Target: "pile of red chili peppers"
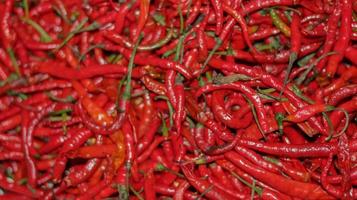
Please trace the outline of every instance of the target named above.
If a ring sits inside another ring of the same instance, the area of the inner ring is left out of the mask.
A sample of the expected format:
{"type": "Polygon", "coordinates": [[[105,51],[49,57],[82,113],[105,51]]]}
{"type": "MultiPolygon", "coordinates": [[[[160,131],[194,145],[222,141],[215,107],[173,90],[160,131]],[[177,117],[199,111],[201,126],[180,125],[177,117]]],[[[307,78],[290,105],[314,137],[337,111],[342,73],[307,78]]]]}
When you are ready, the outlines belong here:
{"type": "Polygon", "coordinates": [[[0,2],[0,199],[107,199],[215,199],[219,200],[228,199],[357,199],[357,1],[352,0],[84,0],[4,0],[0,2]]]}

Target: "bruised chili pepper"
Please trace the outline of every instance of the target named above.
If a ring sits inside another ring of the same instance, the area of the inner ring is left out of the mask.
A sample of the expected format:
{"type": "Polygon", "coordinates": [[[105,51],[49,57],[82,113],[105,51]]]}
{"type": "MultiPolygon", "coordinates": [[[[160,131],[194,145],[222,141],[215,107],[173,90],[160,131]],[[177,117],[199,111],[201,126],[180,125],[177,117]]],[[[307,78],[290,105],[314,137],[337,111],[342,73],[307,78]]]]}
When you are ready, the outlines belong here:
{"type": "MultiPolygon", "coordinates": [[[[337,4],[332,13],[329,17],[327,27],[327,33],[325,43],[323,47],[322,54],[325,54],[332,50],[333,44],[334,44],[336,40],[335,40],[338,24],[341,14],[341,8],[340,3],[338,0],[337,4]]],[[[323,58],[317,65],[317,69],[320,71],[326,64],[328,60],[326,59],[328,58],[323,58]]]]}
{"type": "Polygon", "coordinates": [[[200,96],[203,92],[212,91],[219,89],[229,89],[238,90],[242,92],[253,102],[258,114],[259,122],[262,127],[264,132],[270,132],[271,129],[266,121],[266,113],[261,102],[259,97],[254,97],[254,93],[250,88],[243,84],[233,83],[235,84],[217,85],[210,85],[203,87],[197,92],[196,96],[200,96]]]}

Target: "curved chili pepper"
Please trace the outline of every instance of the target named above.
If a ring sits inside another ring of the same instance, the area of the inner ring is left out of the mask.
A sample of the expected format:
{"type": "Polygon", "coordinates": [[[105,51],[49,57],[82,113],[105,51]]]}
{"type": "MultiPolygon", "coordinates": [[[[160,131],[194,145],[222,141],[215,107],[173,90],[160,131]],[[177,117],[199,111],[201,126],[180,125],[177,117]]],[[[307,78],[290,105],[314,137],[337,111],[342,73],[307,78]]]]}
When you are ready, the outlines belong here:
{"type": "Polygon", "coordinates": [[[266,120],[266,113],[259,97],[255,97],[255,95],[251,88],[248,87],[244,84],[232,83],[234,84],[214,85],[210,85],[203,87],[197,92],[196,96],[200,96],[203,92],[207,92],[216,90],[221,89],[229,89],[238,90],[242,92],[253,102],[255,107],[257,111],[258,116],[260,125],[261,125],[264,132],[270,132],[271,130],[266,120]]]}
{"type": "Polygon", "coordinates": [[[138,39],[141,32],[144,27],[147,20],[149,14],[150,0],[142,0],[144,1],[140,1],[140,14],[137,28],[136,33],[134,37],[134,41],[136,41],[138,39]]]}
{"type": "Polygon", "coordinates": [[[240,25],[241,26],[244,39],[249,48],[254,52],[256,51],[251,42],[249,38],[248,29],[246,23],[244,21],[243,17],[240,13],[235,10],[234,10],[225,4],[222,5],[223,10],[232,16],[240,25]]]}
{"type": "Polygon", "coordinates": [[[173,116],[174,118],[174,123],[178,134],[181,134],[181,124],[185,119],[185,113],[184,109],[185,101],[185,97],[184,88],[182,84],[177,84],[179,85],[175,85],[174,90],[175,88],[175,94],[177,99],[176,110],[176,111],[173,116]]]}
{"type": "Polygon", "coordinates": [[[215,187],[212,187],[212,189],[210,189],[210,185],[207,181],[199,179],[200,178],[196,177],[194,173],[186,166],[181,166],[181,168],[186,178],[190,183],[192,185],[199,191],[202,193],[205,192],[205,195],[210,198],[215,199],[228,199],[232,198],[231,196],[219,190],[215,189],[215,187]]]}
{"type": "Polygon", "coordinates": [[[250,174],[254,177],[269,185],[270,185],[282,192],[286,193],[299,198],[316,199],[334,199],[324,191],[319,185],[308,183],[304,183],[287,179],[282,176],[277,175],[270,172],[265,171],[255,166],[251,163],[237,154],[233,152],[229,152],[224,155],[238,167],[250,174]],[[294,186],[299,185],[299,188],[294,186]]]}
{"type": "Polygon", "coordinates": [[[273,23],[285,36],[290,37],[291,35],[291,31],[288,25],[285,24],[283,20],[279,17],[278,13],[276,13],[274,9],[270,9],[269,13],[272,19],[273,23]]]}

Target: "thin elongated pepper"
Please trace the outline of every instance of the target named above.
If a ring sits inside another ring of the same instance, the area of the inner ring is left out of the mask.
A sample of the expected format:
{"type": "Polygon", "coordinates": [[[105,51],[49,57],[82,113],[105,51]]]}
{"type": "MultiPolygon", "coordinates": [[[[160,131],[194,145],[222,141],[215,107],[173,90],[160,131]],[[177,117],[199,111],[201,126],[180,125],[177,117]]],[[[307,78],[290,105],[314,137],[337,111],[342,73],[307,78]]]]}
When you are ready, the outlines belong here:
{"type": "Polygon", "coordinates": [[[322,112],[327,112],[332,110],[335,108],[332,106],[321,104],[315,104],[313,105],[309,105],[302,108],[296,112],[286,117],[285,120],[298,123],[298,122],[302,122],[306,120],[312,116],[322,112]]]}
{"type": "Polygon", "coordinates": [[[265,171],[260,168],[258,168],[248,161],[237,154],[233,152],[229,152],[224,155],[238,167],[245,171],[254,177],[258,179],[267,184],[272,186],[278,190],[291,195],[299,198],[312,199],[334,199],[324,191],[319,185],[308,183],[304,183],[290,180],[278,175],[265,171]]]}
{"type": "Polygon", "coordinates": [[[227,12],[228,14],[232,15],[232,16],[240,25],[242,29],[243,35],[246,43],[250,49],[254,52],[256,51],[251,42],[249,38],[248,29],[243,17],[240,13],[235,10],[234,10],[230,7],[225,4],[223,4],[223,10],[227,12]]]}
{"type": "Polygon", "coordinates": [[[135,34],[134,41],[136,41],[141,33],[141,32],[144,27],[148,17],[149,13],[150,0],[144,0],[140,1],[140,15],[138,23],[138,26],[136,32],[136,36],[135,34]]]}
{"type": "MultiPolygon", "coordinates": [[[[273,155],[278,155],[290,157],[327,157],[330,153],[337,154],[337,142],[327,144],[325,143],[300,144],[295,144],[273,143],[263,143],[254,141],[246,140],[240,140],[237,144],[261,152],[273,155]]],[[[349,145],[352,152],[357,148],[357,140],[350,140],[349,145]]]]}
{"type": "Polygon", "coordinates": [[[341,1],[341,24],[339,32],[339,37],[334,48],[334,51],[339,53],[335,54],[330,57],[326,68],[326,73],[328,77],[334,76],[337,70],[337,68],[339,64],[343,58],[346,47],[347,48],[351,35],[352,30],[350,25],[352,20],[352,1],[350,0],[343,0],[345,1],[341,1]]]}
{"type": "Polygon", "coordinates": [[[357,128],[355,116],[357,111],[356,80],[357,3],[350,0],[322,1],[292,0],[207,0],[108,1],[104,0],[72,1],[49,1],[9,0],[0,5],[0,145],[0,175],[1,199],[102,199],[114,197],[120,199],[250,199],[357,199],[357,170],[355,166],[357,147],[357,128]]]}
{"type": "Polygon", "coordinates": [[[209,183],[207,181],[203,180],[201,180],[193,174],[187,166],[182,166],[181,168],[187,179],[194,187],[202,193],[203,192],[205,192],[205,196],[206,196],[212,199],[228,199],[232,198],[232,197],[220,191],[215,189],[216,188],[208,189],[211,187],[209,183]]]}

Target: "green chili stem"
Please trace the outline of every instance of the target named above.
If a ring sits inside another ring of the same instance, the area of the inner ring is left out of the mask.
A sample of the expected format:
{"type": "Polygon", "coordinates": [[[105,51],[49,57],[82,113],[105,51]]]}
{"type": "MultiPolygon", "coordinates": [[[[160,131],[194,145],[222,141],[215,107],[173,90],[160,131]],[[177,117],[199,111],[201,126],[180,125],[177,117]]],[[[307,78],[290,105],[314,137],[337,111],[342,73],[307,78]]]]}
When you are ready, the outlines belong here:
{"type": "Polygon", "coordinates": [[[131,192],[132,191],[136,197],[140,200],[144,200],[144,199],[140,194],[140,193],[136,191],[133,187],[129,186],[131,192]]]}
{"type": "Polygon", "coordinates": [[[84,26],[87,23],[88,19],[87,17],[85,18],[81,21],[79,23],[75,28],[75,29],[68,34],[62,42],[54,51],[58,51],[60,49],[66,44],[67,44],[69,40],[73,38],[76,34],[80,32],[80,31],[84,26]]]}
{"type": "Polygon", "coordinates": [[[19,70],[19,65],[15,56],[14,52],[12,48],[7,48],[7,51],[9,55],[11,62],[14,68],[16,74],[20,77],[21,77],[20,68],[19,70]]]}
{"type": "Polygon", "coordinates": [[[27,24],[31,26],[38,32],[40,36],[40,40],[43,42],[48,43],[48,42],[52,42],[52,39],[50,35],[36,22],[28,18],[22,18],[22,21],[27,24]]]}
{"type": "Polygon", "coordinates": [[[135,44],[130,57],[128,65],[128,69],[126,85],[124,91],[122,98],[125,100],[129,100],[131,97],[131,86],[132,72],[134,65],[134,60],[138,46],[143,37],[144,36],[140,34],[139,38],[138,39],[135,44]]]}
{"type": "Polygon", "coordinates": [[[23,5],[25,13],[25,17],[28,18],[29,18],[29,9],[28,0],[23,0],[22,3],[23,1],[23,5]]]}
{"type": "Polygon", "coordinates": [[[238,179],[243,183],[254,190],[254,192],[258,194],[260,197],[262,194],[263,190],[261,188],[257,187],[252,187],[254,186],[239,176],[234,172],[231,172],[232,175],[238,179]]]}
{"type": "Polygon", "coordinates": [[[248,103],[252,110],[252,113],[255,121],[259,130],[264,138],[266,138],[265,132],[263,131],[260,124],[256,113],[255,108],[252,102],[245,96],[244,97],[248,103]]]}
{"type": "Polygon", "coordinates": [[[318,58],[303,72],[298,78],[295,82],[297,83],[295,84],[301,85],[303,83],[307,76],[310,72],[316,65],[318,63],[324,58],[331,55],[336,54],[336,52],[330,52],[328,53],[323,55],[318,58]]]}

